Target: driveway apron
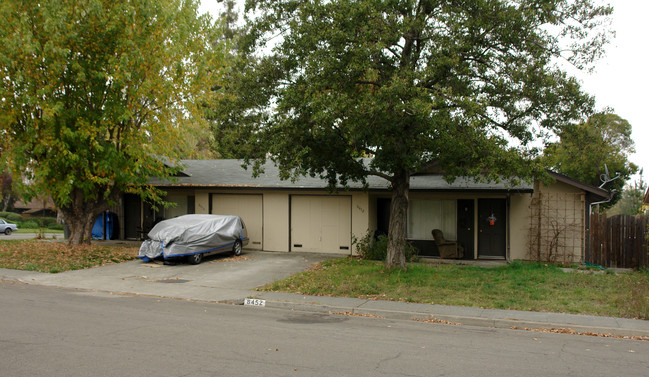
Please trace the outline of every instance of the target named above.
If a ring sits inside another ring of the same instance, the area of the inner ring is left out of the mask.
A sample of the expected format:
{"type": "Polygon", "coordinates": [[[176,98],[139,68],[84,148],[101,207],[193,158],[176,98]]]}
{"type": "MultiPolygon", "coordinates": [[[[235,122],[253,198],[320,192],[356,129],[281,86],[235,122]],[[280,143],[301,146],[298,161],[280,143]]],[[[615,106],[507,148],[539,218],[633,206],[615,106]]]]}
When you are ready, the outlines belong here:
{"type": "Polygon", "coordinates": [[[0,280],[17,280],[27,283],[111,293],[146,295],[216,302],[236,300],[251,296],[256,288],[306,270],[315,263],[340,256],[324,254],[245,251],[241,256],[217,255],[207,258],[199,265],[178,264],[168,265],[161,262],[146,263],[139,260],[112,265],[81,270],[52,274],[5,270],[0,270],[0,280]]]}

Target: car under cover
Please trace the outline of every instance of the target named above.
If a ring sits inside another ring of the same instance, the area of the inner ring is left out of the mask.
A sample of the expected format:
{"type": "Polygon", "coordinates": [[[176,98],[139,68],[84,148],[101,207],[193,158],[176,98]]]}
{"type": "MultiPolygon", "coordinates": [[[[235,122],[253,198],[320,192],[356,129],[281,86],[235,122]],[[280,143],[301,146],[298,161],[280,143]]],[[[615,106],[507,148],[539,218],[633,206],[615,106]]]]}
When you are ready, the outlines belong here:
{"type": "Polygon", "coordinates": [[[229,215],[217,215],[195,214],[180,216],[175,218],[162,221],[155,225],[148,234],[149,239],[144,241],[140,248],[138,257],[147,262],[159,257],[167,258],[187,256],[197,254],[230,250],[238,239],[244,247],[248,242],[247,232],[243,223],[239,216],[229,215]]]}

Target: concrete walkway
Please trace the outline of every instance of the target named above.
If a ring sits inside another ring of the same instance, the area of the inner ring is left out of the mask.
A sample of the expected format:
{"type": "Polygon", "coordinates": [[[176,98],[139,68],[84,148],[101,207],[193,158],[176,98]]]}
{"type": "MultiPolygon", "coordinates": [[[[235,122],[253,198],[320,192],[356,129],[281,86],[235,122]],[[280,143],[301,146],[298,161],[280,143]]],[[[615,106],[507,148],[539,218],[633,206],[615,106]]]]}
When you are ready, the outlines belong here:
{"type": "Polygon", "coordinates": [[[304,311],[375,317],[404,320],[422,320],[449,324],[503,328],[536,329],[570,329],[561,331],[628,337],[649,337],[649,321],[618,318],[556,313],[501,310],[348,298],[313,296],[275,292],[262,292],[255,289],[260,286],[308,269],[312,264],[335,256],[321,254],[256,252],[246,251],[241,257],[215,256],[196,266],[181,264],[171,266],[160,263],[147,263],[136,261],[83,270],[73,271],[56,274],[0,269],[0,281],[78,289],[93,292],[140,295],[232,304],[243,304],[245,298],[256,298],[265,300],[265,307],[304,311]]]}

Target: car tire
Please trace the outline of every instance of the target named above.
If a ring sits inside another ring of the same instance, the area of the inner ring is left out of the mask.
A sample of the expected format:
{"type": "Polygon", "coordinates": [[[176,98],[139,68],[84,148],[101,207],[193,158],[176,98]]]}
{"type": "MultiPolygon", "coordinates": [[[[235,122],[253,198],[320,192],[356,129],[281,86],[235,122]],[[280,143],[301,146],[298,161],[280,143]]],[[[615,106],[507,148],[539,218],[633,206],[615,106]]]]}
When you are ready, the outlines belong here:
{"type": "Polygon", "coordinates": [[[203,259],[203,254],[201,253],[196,253],[198,254],[189,255],[187,258],[188,263],[193,265],[197,265],[201,263],[203,259]]]}
{"type": "Polygon", "coordinates": [[[4,232],[7,235],[11,235],[12,231],[12,229],[10,228],[6,228],[4,232]]]}
{"type": "Polygon", "coordinates": [[[232,252],[234,256],[238,256],[241,255],[242,249],[242,244],[240,240],[236,240],[233,246],[232,252]]]}

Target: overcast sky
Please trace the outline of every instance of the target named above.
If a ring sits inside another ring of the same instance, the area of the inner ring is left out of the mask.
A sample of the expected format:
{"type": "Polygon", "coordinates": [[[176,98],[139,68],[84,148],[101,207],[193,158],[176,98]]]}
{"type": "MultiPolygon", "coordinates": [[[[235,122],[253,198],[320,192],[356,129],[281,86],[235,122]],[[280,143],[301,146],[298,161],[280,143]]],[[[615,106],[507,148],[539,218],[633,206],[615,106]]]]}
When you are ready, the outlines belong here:
{"type": "Polygon", "coordinates": [[[643,0],[611,0],[610,3],[614,8],[611,28],[616,31],[616,38],[606,47],[607,55],[597,63],[595,73],[580,75],[584,90],[597,98],[597,108],[612,107],[618,115],[629,121],[633,128],[632,137],[636,145],[636,153],[631,156],[631,161],[645,169],[643,176],[646,181],[649,176],[649,146],[647,142],[649,135],[649,128],[646,111],[649,107],[647,91],[649,87],[649,50],[649,34],[646,23],[649,12],[649,1],[643,0]]]}
{"type": "MultiPolygon", "coordinates": [[[[592,74],[581,73],[577,75],[580,80],[585,91],[596,97],[598,110],[607,107],[613,108],[616,114],[629,121],[633,128],[632,137],[636,145],[636,153],[630,156],[631,161],[646,169],[643,176],[647,182],[649,175],[649,146],[646,142],[649,136],[649,127],[646,122],[645,107],[649,108],[649,97],[646,92],[649,88],[649,41],[649,33],[643,24],[648,23],[649,1],[645,0],[610,0],[610,4],[614,7],[611,28],[616,31],[616,36],[606,49],[606,56],[598,62],[592,74]]],[[[201,11],[209,11],[216,17],[218,6],[216,0],[202,0],[201,11]]]]}

